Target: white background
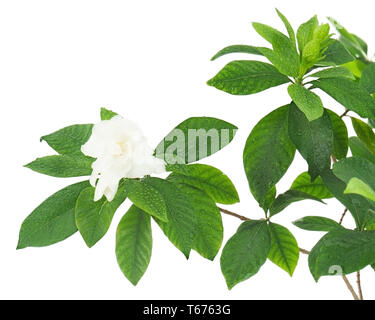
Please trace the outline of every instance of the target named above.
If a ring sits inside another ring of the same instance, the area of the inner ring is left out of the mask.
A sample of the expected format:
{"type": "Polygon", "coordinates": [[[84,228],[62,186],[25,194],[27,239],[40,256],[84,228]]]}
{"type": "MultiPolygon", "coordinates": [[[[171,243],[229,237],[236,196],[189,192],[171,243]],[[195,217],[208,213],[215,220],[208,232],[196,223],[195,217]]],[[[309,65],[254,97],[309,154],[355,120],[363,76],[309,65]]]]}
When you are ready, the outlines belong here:
{"type": "MultiPolygon", "coordinates": [[[[374,5],[369,1],[243,1],[195,0],[103,1],[1,0],[0,5],[0,44],[1,172],[0,247],[0,298],[43,299],[351,299],[341,278],[322,278],[317,285],[308,270],[307,257],[302,255],[293,278],[268,261],[258,274],[229,292],[220,270],[219,257],[212,263],[193,253],[189,261],[166,239],[157,226],[153,226],[153,255],[148,271],[137,287],[133,287],[123,276],[117,265],[114,251],[116,226],[130,203],[124,204],[117,213],[108,234],[93,249],[88,249],[78,234],[63,242],[47,248],[16,250],[19,228],[24,218],[49,195],[71,183],[71,179],[58,179],[34,173],[22,166],[37,157],[53,153],[44,143],[40,144],[38,138],[70,124],[96,122],[99,118],[99,107],[106,106],[141,124],[153,146],[180,121],[192,116],[211,116],[225,119],[241,128],[233,143],[204,162],[215,165],[230,176],[240,192],[241,204],[228,208],[252,218],[260,218],[264,214],[250,194],[242,165],[242,152],[247,136],[258,121],[274,109],[289,102],[285,86],[252,96],[238,97],[222,93],[204,83],[233,58],[255,58],[250,56],[232,55],[210,63],[210,57],[220,49],[231,44],[266,45],[251,27],[251,21],[257,21],[283,28],[274,11],[277,6],[290,20],[295,27],[317,13],[324,22],[326,16],[333,16],[348,28],[368,41],[373,53],[374,5]]],[[[291,229],[302,248],[310,249],[323,234],[298,230],[290,222],[307,215],[323,215],[338,220],[343,210],[342,205],[331,199],[326,206],[309,202],[295,204],[274,219],[291,229]]],[[[287,175],[277,187],[280,192],[286,191],[296,176],[308,168],[299,155],[287,175]]],[[[375,298],[375,272],[368,268],[363,273],[364,297],[375,298]]],[[[225,241],[231,236],[240,222],[231,217],[224,217],[225,241]]],[[[340,113],[345,110],[325,95],[325,105],[340,113]]],[[[353,226],[349,215],[345,221],[347,227],[353,226]]]]}

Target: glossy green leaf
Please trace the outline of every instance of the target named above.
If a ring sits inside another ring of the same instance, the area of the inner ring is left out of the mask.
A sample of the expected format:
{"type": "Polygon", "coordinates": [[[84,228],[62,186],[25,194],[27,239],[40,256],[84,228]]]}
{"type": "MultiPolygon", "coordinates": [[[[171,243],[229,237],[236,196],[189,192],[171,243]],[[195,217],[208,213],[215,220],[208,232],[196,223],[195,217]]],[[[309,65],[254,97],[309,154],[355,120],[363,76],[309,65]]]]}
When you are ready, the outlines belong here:
{"type": "Polygon", "coordinates": [[[271,247],[270,252],[268,257],[271,261],[284,270],[292,277],[297,264],[299,259],[299,248],[296,240],[293,236],[288,229],[280,225],[273,223],[269,223],[269,229],[271,237],[271,247]]]}
{"type": "Polygon", "coordinates": [[[355,79],[354,75],[346,68],[344,67],[335,67],[331,68],[325,69],[309,75],[309,77],[324,78],[338,78],[336,77],[343,78],[347,78],[352,80],[356,80],[355,79]]]}
{"type": "Polygon", "coordinates": [[[297,32],[297,39],[298,43],[299,51],[302,52],[308,42],[310,42],[313,38],[314,31],[315,29],[319,24],[317,17],[318,16],[315,16],[308,21],[300,26],[297,32]]]}
{"type": "Polygon", "coordinates": [[[319,79],[312,82],[313,86],[320,89],[324,91],[333,98],[345,107],[350,110],[356,112],[360,116],[364,118],[371,118],[375,116],[375,101],[365,89],[357,83],[348,79],[342,78],[328,78],[326,79],[319,79]]]}
{"type": "Polygon", "coordinates": [[[187,184],[199,189],[208,194],[215,202],[223,204],[233,204],[239,202],[239,196],[231,180],[222,172],[218,169],[209,165],[199,164],[193,164],[191,165],[175,165],[171,167],[172,173],[167,179],[170,181],[187,184]]]}
{"type": "Polygon", "coordinates": [[[360,78],[360,83],[370,94],[374,94],[375,92],[375,63],[371,63],[363,70],[361,80],[360,78]]]}
{"type": "Polygon", "coordinates": [[[277,191],[275,185],[274,187],[270,189],[266,196],[264,203],[263,209],[266,214],[274,201],[276,197],[277,191]]]}
{"type": "Polygon", "coordinates": [[[353,178],[348,182],[347,187],[344,192],[346,194],[357,194],[367,198],[368,199],[375,201],[375,192],[369,185],[365,183],[361,180],[357,178],[353,178]]]}
{"type": "Polygon", "coordinates": [[[277,9],[276,10],[276,11],[279,17],[282,21],[283,22],[286,29],[288,33],[290,39],[295,48],[297,47],[296,44],[296,36],[294,31],[290,23],[286,17],[277,9]]]}
{"type": "Polygon", "coordinates": [[[318,61],[318,65],[327,66],[338,66],[346,64],[351,62],[355,59],[353,55],[348,51],[342,43],[337,40],[331,40],[330,44],[328,46],[327,50],[324,52],[325,58],[319,62],[318,61]]]}
{"type": "Polygon", "coordinates": [[[225,55],[233,53],[242,53],[258,55],[262,55],[262,54],[257,47],[246,45],[230,45],[232,46],[225,47],[225,48],[221,50],[211,58],[211,61],[213,61],[225,55]]]}
{"type": "Polygon", "coordinates": [[[349,144],[351,151],[352,155],[356,157],[360,157],[366,159],[374,164],[375,164],[375,156],[366,146],[359,138],[355,137],[351,137],[349,140],[349,144]]]}
{"type": "Polygon", "coordinates": [[[118,115],[118,114],[112,111],[105,108],[101,108],[101,113],[100,111],[101,116],[101,120],[109,120],[118,115]]]}
{"type": "Polygon", "coordinates": [[[322,102],[319,96],[307,89],[301,85],[295,84],[291,84],[288,88],[288,92],[290,96],[299,109],[304,113],[306,117],[309,121],[313,121],[318,119],[322,117],[324,109],[322,102]]]}
{"type": "Polygon", "coordinates": [[[340,224],[333,220],[328,218],[322,217],[312,216],[308,216],[293,222],[293,224],[299,228],[309,231],[318,231],[327,232],[340,230],[344,230],[344,228],[340,224]]]}
{"type": "Polygon", "coordinates": [[[314,181],[311,180],[311,177],[308,172],[305,172],[298,176],[294,182],[293,183],[290,189],[293,190],[299,191],[310,195],[319,199],[328,199],[333,198],[333,196],[327,188],[324,183],[321,177],[319,177],[314,181]]]}
{"type": "Polygon", "coordinates": [[[21,227],[17,249],[22,249],[28,247],[39,247],[48,246],[64,240],[74,234],[77,230],[75,219],[75,205],[78,197],[82,190],[89,186],[89,182],[85,181],[71,185],[59,191],[48,198],[31,213],[24,221],[21,227]]]}
{"type": "Polygon", "coordinates": [[[185,195],[189,198],[196,220],[196,233],[194,239],[192,248],[202,256],[212,261],[214,260],[221,247],[223,239],[223,229],[222,218],[219,210],[214,201],[204,192],[186,184],[176,184],[179,189],[183,191],[185,195]]]}
{"type": "Polygon", "coordinates": [[[292,40],[290,39],[282,33],[275,29],[266,25],[259,23],[253,23],[253,27],[259,35],[272,44],[273,50],[265,48],[258,48],[261,53],[283,74],[294,77],[298,77],[299,73],[300,58],[298,53],[292,40]]]}
{"type": "Polygon", "coordinates": [[[189,258],[190,252],[194,245],[194,240],[198,230],[198,222],[194,212],[194,209],[188,195],[171,182],[156,178],[146,178],[148,184],[158,190],[163,197],[166,204],[168,222],[164,222],[154,217],[154,219],[167,237],[185,256],[187,258],[189,258]]]}
{"type": "Polygon", "coordinates": [[[374,202],[368,200],[361,196],[352,194],[343,194],[347,186],[347,183],[335,176],[331,170],[328,170],[321,175],[325,184],[330,191],[335,197],[338,200],[349,210],[353,217],[356,223],[358,229],[363,229],[370,221],[374,220],[374,216],[370,212],[370,210],[375,210],[374,202]]]}
{"type": "Polygon", "coordinates": [[[94,159],[81,155],[53,155],[39,158],[28,164],[25,167],[42,174],[60,178],[73,177],[87,176],[91,175],[92,171],[91,166],[94,160],[94,159]]]}
{"type": "Polygon", "coordinates": [[[285,106],[275,110],[260,121],[255,127],[247,140],[243,156],[244,166],[251,192],[262,208],[265,208],[265,201],[268,193],[280,180],[285,174],[294,159],[295,153],[295,147],[289,137],[288,130],[288,114],[289,106],[285,106]]]}
{"type": "Polygon", "coordinates": [[[217,152],[229,144],[233,139],[237,131],[237,127],[225,121],[219,119],[207,117],[194,117],[186,120],[181,123],[175,128],[160,142],[155,151],[157,157],[165,160],[167,164],[185,164],[197,161],[209,156],[217,152]]]}
{"type": "Polygon", "coordinates": [[[333,156],[338,160],[342,159],[346,157],[348,152],[348,131],[344,121],[343,122],[342,118],[332,111],[327,109],[330,118],[333,131],[333,156]]]}
{"type": "Polygon", "coordinates": [[[81,155],[81,146],[87,142],[91,135],[93,126],[92,124],[81,124],[79,125],[74,125],[66,127],[51,134],[41,137],[41,141],[46,141],[49,146],[53,149],[60,154],[68,154],[72,155],[76,154],[81,155]]]}
{"type": "Polygon", "coordinates": [[[134,285],[136,285],[145,273],[149,264],[151,258],[152,246],[151,218],[147,213],[138,208],[133,205],[124,216],[121,220],[117,228],[116,237],[116,255],[119,266],[126,278],[134,285]]]}
{"type": "Polygon", "coordinates": [[[357,178],[361,180],[370,186],[375,186],[375,164],[372,163],[365,159],[353,157],[351,158],[344,159],[339,162],[334,164],[333,172],[338,178],[347,183],[353,178],[357,178]]]}
{"type": "Polygon", "coordinates": [[[113,201],[109,202],[104,196],[101,200],[95,202],[94,199],[95,190],[93,187],[89,187],[83,190],[77,199],[75,211],[75,218],[76,224],[86,244],[89,248],[93,247],[106,233],[108,231],[114,215],[119,206],[126,200],[126,194],[123,187],[121,185],[113,201]]]}
{"type": "Polygon", "coordinates": [[[261,267],[266,261],[271,248],[271,242],[269,230],[266,222],[262,221],[247,221],[242,224],[234,235],[229,240],[224,247],[221,258],[221,269],[226,281],[228,288],[232,289],[235,285],[248,279],[257,273],[261,267]]]}
{"type": "Polygon", "coordinates": [[[322,200],[309,194],[296,190],[290,190],[285,193],[278,196],[272,204],[269,210],[270,212],[270,216],[273,216],[279,213],[293,203],[305,200],[312,200],[320,202],[322,202],[322,200]]]}
{"type": "Polygon", "coordinates": [[[248,95],[260,92],[273,87],[289,82],[289,78],[282,74],[273,66],[267,63],[256,61],[251,61],[244,60],[240,61],[233,61],[228,64],[213,78],[208,81],[207,84],[225,92],[235,95],[248,95]]]}
{"type": "Polygon", "coordinates": [[[320,175],[320,173],[330,168],[331,160],[330,160],[333,150],[333,131],[329,115],[327,111],[325,111],[322,117],[314,121],[308,121],[303,112],[299,110],[295,104],[291,104],[289,108],[289,135],[291,140],[293,141],[300,153],[307,162],[309,166],[309,173],[313,181],[320,175]]]}
{"type": "Polygon", "coordinates": [[[159,219],[165,222],[168,222],[167,215],[167,211],[165,202],[163,196],[153,187],[148,184],[146,180],[134,180],[126,179],[124,185],[124,187],[128,197],[138,208],[159,219]]]}
{"type": "Polygon", "coordinates": [[[328,19],[334,26],[340,35],[340,40],[344,45],[350,52],[353,55],[357,58],[365,60],[367,60],[367,44],[361,39],[357,36],[349,32],[340,24],[335,20],[332,18],[328,18],[328,19]]]}
{"type": "Polygon", "coordinates": [[[363,72],[367,65],[361,61],[359,60],[355,60],[353,61],[345,64],[342,66],[346,68],[357,78],[361,78],[363,72]]]}
{"type": "Polygon", "coordinates": [[[351,119],[353,127],[358,137],[371,152],[375,154],[375,134],[370,126],[366,123],[360,120],[353,117],[351,119]]]}
{"type": "Polygon", "coordinates": [[[321,239],[312,250],[309,256],[309,268],[315,280],[318,281],[321,276],[349,274],[358,271],[375,262],[375,231],[368,231],[362,232],[347,230],[330,232],[321,239]]]}

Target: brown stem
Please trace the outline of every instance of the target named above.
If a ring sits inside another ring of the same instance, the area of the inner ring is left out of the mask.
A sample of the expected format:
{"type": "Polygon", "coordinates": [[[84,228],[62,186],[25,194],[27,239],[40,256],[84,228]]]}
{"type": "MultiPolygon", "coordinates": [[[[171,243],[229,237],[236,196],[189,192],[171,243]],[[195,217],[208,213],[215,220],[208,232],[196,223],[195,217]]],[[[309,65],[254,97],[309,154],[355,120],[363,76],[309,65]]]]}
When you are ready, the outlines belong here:
{"type": "Polygon", "coordinates": [[[310,253],[310,251],[300,248],[299,247],[299,251],[303,254],[309,255],[310,253]]]}
{"type": "Polygon", "coordinates": [[[342,277],[344,281],[352,295],[355,301],[356,300],[360,300],[360,299],[354,289],[350,283],[348,279],[344,274],[342,277]]]}
{"type": "Polygon", "coordinates": [[[346,115],[347,117],[347,115],[350,111],[351,110],[346,110],[340,117],[340,118],[344,118],[346,115]]]}
{"type": "Polygon", "coordinates": [[[218,207],[219,210],[223,213],[237,218],[243,221],[249,221],[252,220],[248,218],[235,213],[225,209],[218,207]]]}
{"type": "Polygon", "coordinates": [[[342,225],[344,219],[346,214],[348,211],[348,209],[344,209],[346,210],[344,211],[339,222],[340,225],[342,225]]]}
{"type": "Polygon", "coordinates": [[[361,275],[359,270],[357,273],[357,283],[359,295],[359,300],[364,300],[363,295],[361,283],[361,275]]]}

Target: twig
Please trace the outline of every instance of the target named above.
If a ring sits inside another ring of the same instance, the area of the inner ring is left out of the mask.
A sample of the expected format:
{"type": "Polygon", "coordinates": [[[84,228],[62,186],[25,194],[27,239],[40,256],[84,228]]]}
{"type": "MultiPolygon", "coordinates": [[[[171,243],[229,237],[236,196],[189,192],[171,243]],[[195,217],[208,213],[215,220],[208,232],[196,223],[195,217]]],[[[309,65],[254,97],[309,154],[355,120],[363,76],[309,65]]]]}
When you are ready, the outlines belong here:
{"type": "Polygon", "coordinates": [[[357,283],[359,295],[359,300],[364,300],[363,295],[361,283],[361,275],[359,270],[357,273],[357,283]]]}
{"type": "Polygon", "coordinates": [[[299,251],[303,254],[309,255],[310,253],[310,251],[300,248],[299,247],[299,251]]]}
{"type": "Polygon", "coordinates": [[[348,209],[344,209],[346,210],[344,211],[339,222],[340,225],[342,225],[344,219],[346,214],[348,211],[348,209]]]}
{"type": "Polygon", "coordinates": [[[248,218],[235,213],[225,209],[218,207],[219,210],[223,213],[237,218],[243,221],[249,221],[252,220],[248,218]]]}
{"type": "Polygon", "coordinates": [[[360,300],[360,298],[359,297],[350,283],[348,279],[345,275],[342,275],[342,277],[344,281],[352,295],[355,301],[356,300],[360,300]]]}
{"type": "Polygon", "coordinates": [[[341,118],[345,118],[343,117],[347,116],[347,114],[351,111],[347,109],[340,117],[341,118]]]}

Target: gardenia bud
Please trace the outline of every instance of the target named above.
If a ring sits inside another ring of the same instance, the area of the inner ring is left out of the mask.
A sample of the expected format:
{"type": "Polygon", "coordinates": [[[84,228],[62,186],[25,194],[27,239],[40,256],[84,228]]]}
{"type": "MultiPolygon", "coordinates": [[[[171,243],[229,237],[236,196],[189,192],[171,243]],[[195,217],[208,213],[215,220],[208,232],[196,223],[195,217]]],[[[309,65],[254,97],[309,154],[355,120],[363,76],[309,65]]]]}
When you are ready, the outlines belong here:
{"type": "Polygon", "coordinates": [[[303,50],[303,55],[302,53],[303,60],[310,63],[310,62],[314,62],[315,60],[319,58],[320,52],[320,42],[317,40],[310,40],[312,41],[308,42],[303,50]]]}
{"type": "Polygon", "coordinates": [[[104,194],[108,201],[112,201],[118,189],[119,183],[122,178],[141,178],[147,175],[161,173],[165,172],[165,165],[164,161],[153,156],[153,151],[148,145],[146,139],[138,126],[134,123],[119,116],[116,116],[110,120],[101,121],[93,127],[92,134],[88,141],[81,147],[82,152],[86,155],[97,159],[92,165],[93,171],[90,180],[91,185],[96,188],[95,193],[94,201],[99,201],[104,194]]]}
{"type": "Polygon", "coordinates": [[[313,39],[318,41],[321,43],[325,41],[328,38],[329,34],[330,28],[329,24],[324,24],[319,26],[314,30],[314,32],[313,39]]]}

